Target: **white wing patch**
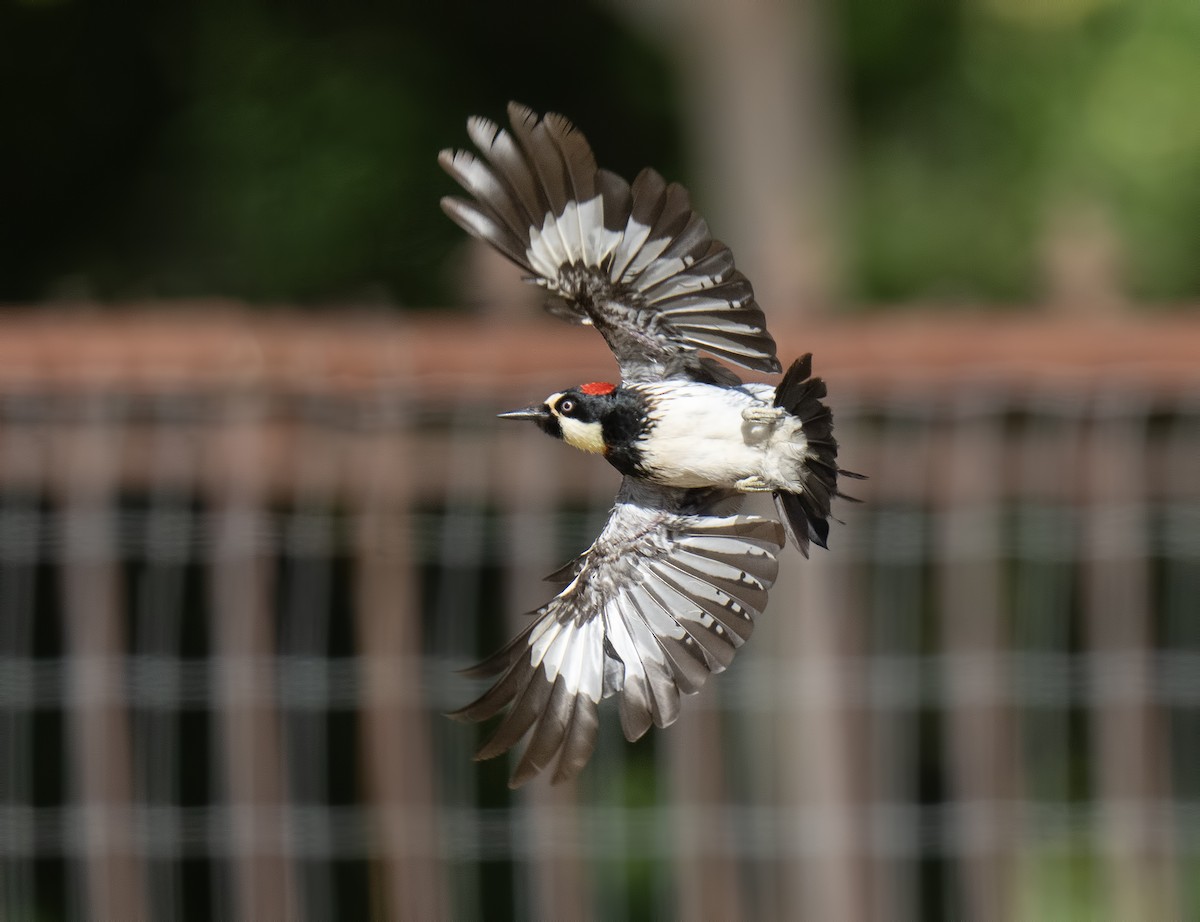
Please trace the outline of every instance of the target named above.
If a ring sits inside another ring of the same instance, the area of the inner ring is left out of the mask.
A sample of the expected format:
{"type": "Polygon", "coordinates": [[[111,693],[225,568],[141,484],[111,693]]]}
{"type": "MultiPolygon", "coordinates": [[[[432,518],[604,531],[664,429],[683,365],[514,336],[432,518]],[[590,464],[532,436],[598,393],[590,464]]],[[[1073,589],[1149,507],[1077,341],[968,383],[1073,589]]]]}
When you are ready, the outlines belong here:
{"type": "MultiPolygon", "coordinates": [[[[540,226],[530,225],[528,231],[529,241],[526,256],[532,269],[544,279],[557,282],[562,266],[598,267],[618,246],[622,238],[621,232],[608,230],[604,225],[604,202],[599,195],[585,202],[568,202],[562,214],[546,213],[540,226]]],[[[561,291],[556,284],[547,284],[548,288],[562,294],[571,295],[571,291],[561,291]]]]}

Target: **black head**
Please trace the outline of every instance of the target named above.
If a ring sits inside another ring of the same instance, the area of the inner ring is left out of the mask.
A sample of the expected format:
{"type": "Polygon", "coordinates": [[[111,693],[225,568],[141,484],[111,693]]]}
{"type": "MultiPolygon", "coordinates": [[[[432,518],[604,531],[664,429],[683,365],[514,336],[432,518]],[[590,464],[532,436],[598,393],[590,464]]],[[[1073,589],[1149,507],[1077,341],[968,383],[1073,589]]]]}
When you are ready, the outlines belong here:
{"type": "Polygon", "coordinates": [[[637,397],[611,384],[595,382],[581,385],[550,395],[542,404],[503,414],[499,418],[532,420],[548,434],[586,452],[609,455],[611,450],[625,447],[640,432],[641,406],[637,397]]]}

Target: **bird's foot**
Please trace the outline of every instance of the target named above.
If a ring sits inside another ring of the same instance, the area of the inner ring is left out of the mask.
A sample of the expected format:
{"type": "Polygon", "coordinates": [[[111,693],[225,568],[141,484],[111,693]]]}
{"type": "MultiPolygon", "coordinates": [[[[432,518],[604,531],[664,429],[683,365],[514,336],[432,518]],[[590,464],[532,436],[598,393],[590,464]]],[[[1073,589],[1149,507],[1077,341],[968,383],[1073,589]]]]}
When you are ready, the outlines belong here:
{"type": "Polygon", "coordinates": [[[752,475],[736,481],[734,485],[736,489],[742,492],[752,493],[763,492],[773,492],[774,488],[768,484],[763,478],[757,475],[752,475]]]}
{"type": "Polygon", "coordinates": [[[749,407],[742,410],[742,419],[747,422],[761,424],[777,422],[785,417],[786,411],[781,407],[767,407],[760,406],[756,407],[749,407]]]}

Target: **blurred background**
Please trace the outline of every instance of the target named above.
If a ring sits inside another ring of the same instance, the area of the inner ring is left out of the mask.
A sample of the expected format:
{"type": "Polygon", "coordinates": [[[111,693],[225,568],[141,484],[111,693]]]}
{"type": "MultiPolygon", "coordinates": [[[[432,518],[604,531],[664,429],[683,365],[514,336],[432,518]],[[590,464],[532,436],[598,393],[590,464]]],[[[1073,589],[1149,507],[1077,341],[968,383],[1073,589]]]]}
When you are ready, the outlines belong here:
{"type": "Polygon", "coordinates": [[[6,919],[810,918],[828,920],[1162,920],[1200,917],[1200,54],[1200,9],[1193,0],[789,0],[440,4],[0,0],[0,720],[0,916],[6,919]],[[454,186],[435,166],[438,149],[464,145],[467,114],[501,118],[508,99],[569,115],[589,136],[601,164],[629,176],[647,164],[682,182],[753,281],[785,360],[809,350],[830,387],[845,466],[869,475],[824,554],[789,554],[755,638],[670,728],[628,745],[609,712],[594,761],[574,785],[507,791],[508,763],[470,761],[485,730],[441,717],[482,690],[454,672],[496,648],[551,591],[540,579],[588,545],[606,516],[618,479],[607,467],[493,415],[575,382],[613,377],[613,361],[595,334],[546,320],[515,269],[465,239],[436,205],[454,186]]]}

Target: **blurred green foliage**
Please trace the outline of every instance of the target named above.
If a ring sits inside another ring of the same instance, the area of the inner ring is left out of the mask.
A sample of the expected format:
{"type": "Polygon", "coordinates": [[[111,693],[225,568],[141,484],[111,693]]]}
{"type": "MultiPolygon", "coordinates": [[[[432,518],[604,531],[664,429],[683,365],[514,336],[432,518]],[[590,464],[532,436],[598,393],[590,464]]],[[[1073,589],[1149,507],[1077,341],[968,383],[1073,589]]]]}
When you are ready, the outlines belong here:
{"type": "Polygon", "coordinates": [[[1065,839],[1032,848],[1022,856],[1017,879],[1015,917],[1019,919],[1064,922],[1115,922],[1114,911],[1103,884],[1104,865],[1087,839],[1065,839]]]}
{"type": "MultiPolygon", "coordinates": [[[[449,304],[455,295],[449,253],[462,237],[436,206],[452,185],[435,166],[436,150],[463,143],[462,120],[474,111],[500,118],[508,98],[569,114],[595,139],[603,164],[629,175],[646,163],[686,180],[678,144],[678,97],[669,60],[604,3],[440,4],[260,0],[158,3],[141,0],[8,0],[0,5],[0,106],[6,131],[0,150],[0,301],[29,301],[73,293],[106,299],[219,294],[264,301],[376,300],[408,305],[449,304]]],[[[836,81],[848,136],[842,201],[847,213],[845,290],[856,300],[879,302],[932,297],[1023,300],[1036,293],[1046,239],[1060,216],[1081,208],[1104,216],[1118,239],[1132,295],[1182,300],[1200,294],[1200,5],[1193,0],[849,0],[833,5],[836,81]]]]}
{"type": "Polygon", "coordinates": [[[851,0],[838,6],[853,162],[847,184],[852,228],[852,286],[862,298],[888,300],[926,296],[1024,298],[1035,292],[1040,251],[1059,217],[1079,209],[1101,214],[1118,237],[1131,294],[1148,299],[1193,299],[1200,290],[1200,10],[1195,0],[909,0],[888,4],[851,0]]]}
{"type": "Polygon", "coordinates": [[[266,301],[379,300],[415,306],[449,302],[455,286],[445,276],[449,253],[464,237],[441,213],[437,200],[455,188],[435,163],[439,148],[465,145],[464,121],[471,112],[502,118],[508,99],[569,113],[604,140],[605,163],[630,171],[649,159],[673,170],[678,160],[671,80],[664,60],[599,7],[534,0],[516,10],[504,4],[463,5],[409,2],[176,2],[65,0],[38,2],[0,4],[0,99],[13,143],[0,144],[4,218],[0,235],[0,301],[17,301],[80,293],[105,298],[222,294],[266,301]]]}

